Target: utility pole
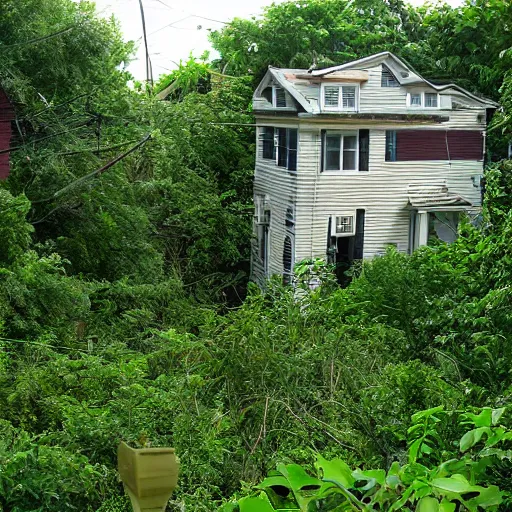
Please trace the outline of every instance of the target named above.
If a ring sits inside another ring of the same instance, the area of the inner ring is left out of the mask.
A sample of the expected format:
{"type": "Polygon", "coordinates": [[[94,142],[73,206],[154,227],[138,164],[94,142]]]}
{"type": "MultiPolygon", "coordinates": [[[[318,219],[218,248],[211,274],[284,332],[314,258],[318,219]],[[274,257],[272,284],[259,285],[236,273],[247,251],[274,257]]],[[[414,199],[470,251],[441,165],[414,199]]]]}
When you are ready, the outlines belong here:
{"type": "Polygon", "coordinates": [[[146,69],[147,83],[151,84],[151,88],[153,88],[153,81],[152,68],[149,53],[147,37],[144,10],[142,0],[139,0],[143,32],[143,36],[144,40],[146,57],[146,69]]]}

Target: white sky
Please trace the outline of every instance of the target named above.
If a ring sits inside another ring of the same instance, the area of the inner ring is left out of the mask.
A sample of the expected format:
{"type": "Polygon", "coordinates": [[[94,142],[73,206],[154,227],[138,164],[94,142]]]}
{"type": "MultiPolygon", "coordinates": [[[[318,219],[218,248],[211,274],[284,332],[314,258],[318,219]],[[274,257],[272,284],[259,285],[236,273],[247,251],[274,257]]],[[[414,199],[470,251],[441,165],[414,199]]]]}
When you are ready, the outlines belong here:
{"type": "MultiPolygon", "coordinates": [[[[273,0],[189,0],[185,2],[178,0],[143,0],[148,38],[149,49],[155,81],[160,74],[164,74],[175,68],[180,60],[186,60],[191,52],[198,57],[205,50],[211,50],[207,37],[209,29],[218,29],[223,27],[222,21],[227,22],[236,17],[248,18],[259,15],[264,7],[271,4],[273,0]]],[[[139,48],[136,60],[130,64],[129,69],[136,79],[144,79],[146,75],[145,54],[142,36],[142,29],[139,5],[139,0],[95,0],[97,10],[102,16],[109,17],[113,14],[119,20],[126,40],[138,40],[139,48]]],[[[463,0],[446,0],[453,6],[460,5],[463,0]]],[[[414,5],[421,5],[423,0],[408,0],[414,5]]],[[[280,3],[284,0],[275,0],[275,3],[280,3]]]]}

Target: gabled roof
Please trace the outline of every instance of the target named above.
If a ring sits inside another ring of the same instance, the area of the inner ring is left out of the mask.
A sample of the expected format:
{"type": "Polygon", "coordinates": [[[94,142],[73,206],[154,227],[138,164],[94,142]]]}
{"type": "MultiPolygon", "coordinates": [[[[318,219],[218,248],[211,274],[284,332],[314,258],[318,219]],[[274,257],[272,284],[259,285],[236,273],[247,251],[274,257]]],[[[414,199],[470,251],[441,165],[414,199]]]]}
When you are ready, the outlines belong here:
{"type": "Polygon", "coordinates": [[[312,113],[316,110],[304,94],[304,83],[309,81],[321,80],[331,74],[342,71],[366,69],[380,64],[385,63],[401,85],[415,85],[424,84],[440,92],[452,89],[479,103],[485,108],[497,108],[499,104],[489,99],[480,97],[453,83],[438,85],[425,79],[408,64],[390,52],[386,51],[340,65],[318,70],[292,69],[275,68],[270,66],[267,74],[256,91],[256,94],[261,93],[261,88],[271,77],[293,97],[307,112],[312,113]]]}

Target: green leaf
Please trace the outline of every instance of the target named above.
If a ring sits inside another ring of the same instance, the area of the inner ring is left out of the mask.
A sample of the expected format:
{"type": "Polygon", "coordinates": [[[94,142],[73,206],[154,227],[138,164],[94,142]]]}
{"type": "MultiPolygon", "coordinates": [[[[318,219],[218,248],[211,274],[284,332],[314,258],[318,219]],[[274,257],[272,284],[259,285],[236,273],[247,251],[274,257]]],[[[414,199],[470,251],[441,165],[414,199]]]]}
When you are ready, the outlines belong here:
{"type": "Polygon", "coordinates": [[[277,469],[287,480],[291,489],[292,489],[294,493],[301,491],[308,491],[320,489],[322,482],[318,479],[310,476],[306,472],[299,464],[278,464],[277,469]]]}
{"type": "Polygon", "coordinates": [[[340,483],[344,488],[351,488],[355,480],[352,474],[352,470],[345,462],[338,458],[328,461],[319,454],[317,454],[317,460],[314,465],[319,472],[322,479],[334,480],[340,483]]]}
{"type": "Polygon", "coordinates": [[[506,409],[504,406],[503,408],[493,409],[492,412],[492,424],[493,426],[497,425],[501,417],[504,413],[506,409]]]}
{"type": "Polygon", "coordinates": [[[418,454],[420,447],[423,442],[424,438],[419,438],[412,443],[409,448],[409,463],[413,463],[417,460],[418,454]]]}
{"type": "Polygon", "coordinates": [[[440,503],[439,512],[455,512],[456,504],[451,502],[446,499],[442,499],[444,500],[440,503]]]}
{"type": "Polygon", "coordinates": [[[463,418],[462,424],[466,424],[470,423],[475,425],[477,427],[491,427],[492,423],[492,409],[488,407],[484,407],[481,412],[477,415],[470,413],[466,413],[462,415],[462,420],[463,418]]]}
{"type": "Polygon", "coordinates": [[[489,427],[479,427],[481,428],[474,429],[466,433],[461,439],[459,444],[461,452],[465,452],[479,442],[485,433],[488,437],[492,432],[489,427]]]}
{"type": "Polygon", "coordinates": [[[416,507],[416,512],[438,512],[439,510],[439,503],[437,499],[430,497],[423,497],[418,503],[416,507]]]}
{"type": "Polygon", "coordinates": [[[491,486],[487,488],[479,487],[475,486],[473,492],[478,491],[480,494],[476,497],[464,502],[469,507],[467,508],[474,507],[488,508],[500,505],[503,500],[503,494],[497,486],[491,486]]]}
{"type": "Polygon", "coordinates": [[[275,512],[275,510],[272,506],[266,494],[263,492],[257,497],[247,497],[243,498],[238,501],[239,507],[240,512],[275,512]]]}
{"type": "Polygon", "coordinates": [[[458,474],[448,478],[437,478],[432,480],[431,484],[433,488],[440,491],[456,493],[460,493],[471,492],[472,487],[463,475],[458,474]]]}
{"type": "Polygon", "coordinates": [[[429,418],[440,412],[444,412],[444,406],[438,406],[436,407],[421,411],[412,415],[411,419],[413,423],[417,423],[421,420],[429,418]]]}

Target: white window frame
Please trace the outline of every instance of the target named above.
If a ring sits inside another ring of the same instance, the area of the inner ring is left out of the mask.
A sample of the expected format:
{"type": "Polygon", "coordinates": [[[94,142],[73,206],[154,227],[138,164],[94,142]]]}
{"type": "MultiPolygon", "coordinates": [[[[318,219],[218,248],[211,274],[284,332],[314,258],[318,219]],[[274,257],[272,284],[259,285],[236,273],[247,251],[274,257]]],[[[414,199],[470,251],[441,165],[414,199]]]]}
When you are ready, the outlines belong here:
{"type": "Polygon", "coordinates": [[[323,158],[324,166],[323,172],[328,174],[331,173],[358,173],[359,165],[359,134],[358,130],[352,131],[327,130],[325,133],[325,138],[323,152],[324,150],[323,158]],[[344,136],[356,136],[356,146],[354,150],[355,154],[355,169],[327,169],[327,137],[330,135],[336,135],[340,136],[340,167],[343,167],[344,136]]]}
{"type": "Polygon", "coordinates": [[[359,112],[360,96],[360,85],[357,83],[346,83],[339,82],[335,83],[321,83],[321,107],[322,111],[349,112],[359,112]],[[338,106],[325,106],[325,87],[337,87],[340,89],[339,93],[338,102],[338,106]],[[355,87],[355,104],[353,109],[343,108],[343,94],[342,87],[355,87]]]}
{"type": "Polygon", "coordinates": [[[440,94],[434,91],[420,91],[416,92],[407,92],[407,107],[415,109],[432,109],[436,110],[440,108],[440,94]],[[437,94],[437,107],[426,106],[426,94],[437,94]],[[412,95],[420,95],[421,105],[414,105],[411,103],[412,95]]]}
{"type": "Polygon", "coordinates": [[[277,85],[273,85],[272,88],[272,104],[273,108],[279,108],[279,109],[288,107],[287,103],[286,92],[285,88],[277,85]],[[282,89],[285,96],[285,103],[286,103],[284,107],[278,106],[277,105],[277,89],[282,89]]]}
{"type": "Polygon", "coordinates": [[[345,211],[347,212],[332,214],[331,217],[331,236],[336,238],[341,237],[355,236],[356,232],[356,224],[357,220],[356,215],[356,211],[345,211]],[[336,233],[336,217],[352,217],[352,232],[336,233]]]}

